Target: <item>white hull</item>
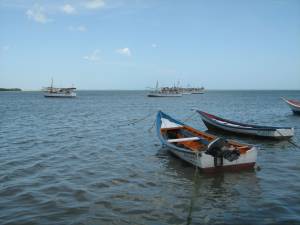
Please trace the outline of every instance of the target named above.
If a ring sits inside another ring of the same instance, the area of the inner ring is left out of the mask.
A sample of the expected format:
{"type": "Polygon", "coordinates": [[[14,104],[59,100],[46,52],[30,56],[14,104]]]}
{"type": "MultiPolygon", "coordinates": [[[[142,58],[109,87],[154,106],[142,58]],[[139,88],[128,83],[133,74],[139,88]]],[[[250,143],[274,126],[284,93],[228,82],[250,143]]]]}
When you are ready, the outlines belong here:
{"type": "Polygon", "coordinates": [[[218,123],[214,123],[210,120],[204,117],[202,117],[202,120],[208,124],[212,124],[210,125],[218,128],[220,128],[219,129],[235,133],[240,134],[244,134],[256,136],[267,137],[276,138],[280,139],[281,138],[285,138],[292,137],[294,134],[294,128],[288,129],[283,129],[285,128],[273,130],[266,130],[246,129],[242,129],[238,127],[233,127],[223,126],[218,123]]]}
{"type": "Polygon", "coordinates": [[[257,156],[257,149],[256,147],[238,143],[230,140],[227,142],[223,142],[222,147],[228,148],[222,150],[218,143],[221,139],[203,132],[199,131],[187,126],[181,122],[176,120],[165,114],[159,111],[157,116],[156,127],[158,136],[163,145],[167,147],[169,151],[181,159],[207,172],[216,170],[231,169],[237,170],[253,168],[256,162],[257,156]],[[238,152],[238,156],[233,158],[228,156],[228,153],[232,155],[233,151],[238,152]],[[213,153],[218,149],[219,153],[213,153]],[[200,141],[203,145],[198,145],[200,141]],[[227,147],[223,143],[228,143],[227,147]],[[207,143],[203,140],[209,141],[207,143]],[[184,132],[178,133],[183,130],[184,132]],[[184,134],[179,136],[178,134],[184,134]]]}
{"type": "Polygon", "coordinates": [[[182,97],[182,94],[169,94],[155,93],[150,93],[146,96],[151,97],[182,97]]]}
{"type": "Polygon", "coordinates": [[[65,98],[72,98],[76,97],[76,93],[72,92],[74,93],[68,93],[70,94],[64,93],[46,93],[45,92],[44,97],[50,97],[65,98]]]}
{"type": "MultiPolygon", "coordinates": [[[[174,148],[169,148],[170,153],[171,152],[183,160],[189,163],[202,169],[207,170],[211,169],[212,170],[216,168],[214,162],[214,157],[203,152],[197,156],[195,153],[183,152],[185,151],[178,150],[174,148]]],[[[231,162],[223,158],[223,165],[219,167],[231,167],[235,168],[244,167],[249,167],[249,168],[253,167],[256,162],[257,156],[257,147],[253,147],[245,153],[240,155],[238,159],[231,162]]]]}

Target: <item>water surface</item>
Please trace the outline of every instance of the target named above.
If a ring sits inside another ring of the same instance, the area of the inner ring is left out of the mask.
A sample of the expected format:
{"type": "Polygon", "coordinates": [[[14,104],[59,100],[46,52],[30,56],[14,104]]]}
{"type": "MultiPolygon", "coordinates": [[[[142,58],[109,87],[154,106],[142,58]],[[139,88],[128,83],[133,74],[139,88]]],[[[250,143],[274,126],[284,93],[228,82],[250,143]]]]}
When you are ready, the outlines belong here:
{"type": "MultiPolygon", "coordinates": [[[[154,113],[160,109],[179,119],[185,119],[192,114],[191,108],[198,108],[231,119],[244,122],[271,125],[294,126],[296,135],[291,141],[300,144],[300,116],[293,115],[288,107],[279,97],[284,96],[291,98],[300,99],[300,91],[212,91],[202,95],[189,95],[178,98],[147,98],[144,91],[79,91],[76,99],[45,99],[40,92],[22,92],[0,93],[0,224],[188,224],[300,224],[300,150],[287,141],[258,140],[250,138],[229,137],[259,146],[258,164],[261,170],[248,171],[237,173],[222,173],[211,175],[196,173],[194,168],[174,157],[161,147],[154,129],[150,129],[155,118],[154,113]],[[133,120],[147,117],[134,125],[129,125],[133,120]]],[[[199,117],[194,116],[187,123],[201,130],[206,129],[199,117]]]]}

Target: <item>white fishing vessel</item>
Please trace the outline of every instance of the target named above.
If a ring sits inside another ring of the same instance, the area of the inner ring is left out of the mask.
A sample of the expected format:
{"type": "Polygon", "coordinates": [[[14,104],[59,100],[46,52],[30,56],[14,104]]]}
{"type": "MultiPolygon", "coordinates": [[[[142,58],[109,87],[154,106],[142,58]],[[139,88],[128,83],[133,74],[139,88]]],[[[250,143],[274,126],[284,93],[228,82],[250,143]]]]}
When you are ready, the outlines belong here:
{"type": "Polygon", "coordinates": [[[205,89],[204,88],[204,87],[199,88],[197,87],[190,87],[188,84],[188,87],[183,87],[179,88],[180,92],[184,95],[197,94],[204,94],[205,89]]]}
{"type": "Polygon", "coordinates": [[[192,88],[191,93],[194,94],[204,94],[204,89],[205,91],[204,87],[200,87],[202,88],[192,88]]]}
{"type": "Polygon", "coordinates": [[[53,87],[53,80],[52,78],[51,85],[52,86],[44,88],[44,97],[50,97],[67,98],[71,98],[76,97],[76,91],[75,93],[76,88],[75,87],[65,88],[59,88],[53,87]]]}
{"type": "Polygon", "coordinates": [[[179,89],[179,88],[175,86],[173,87],[165,87],[159,88],[158,82],[157,80],[156,87],[153,91],[151,91],[146,95],[149,97],[182,97],[182,93],[179,89]]]}

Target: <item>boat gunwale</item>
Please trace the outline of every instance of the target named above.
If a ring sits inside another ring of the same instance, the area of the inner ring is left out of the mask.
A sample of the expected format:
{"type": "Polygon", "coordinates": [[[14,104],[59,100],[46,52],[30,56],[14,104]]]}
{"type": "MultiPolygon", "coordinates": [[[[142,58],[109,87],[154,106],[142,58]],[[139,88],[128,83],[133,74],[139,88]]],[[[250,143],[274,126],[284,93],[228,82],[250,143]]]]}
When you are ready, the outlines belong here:
{"type": "Polygon", "coordinates": [[[296,100],[286,99],[282,97],[282,98],[287,104],[297,108],[299,108],[300,111],[300,102],[299,102],[296,100]]]}
{"type": "MultiPolygon", "coordinates": [[[[170,148],[172,148],[182,152],[191,154],[195,155],[203,153],[205,153],[205,148],[202,149],[197,151],[189,150],[179,147],[173,143],[169,143],[163,136],[161,132],[163,130],[171,130],[182,129],[186,129],[198,134],[200,136],[207,136],[208,138],[212,138],[212,140],[216,139],[218,137],[214,135],[213,135],[200,131],[181,122],[175,119],[160,111],[159,111],[157,115],[156,121],[157,127],[157,133],[159,138],[164,145],[170,148]],[[161,125],[159,126],[161,118],[166,118],[173,122],[177,123],[181,126],[178,127],[166,128],[161,128],[161,125]]],[[[237,141],[227,139],[227,140],[229,144],[237,146],[239,148],[248,148],[244,150],[242,149],[239,150],[241,154],[245,154],[246,153],[252,149],[256,147],[255,146],[247,144],[236,142],[237,141]]]]}
{"type": "Polygon", "coordinates": [[[262,126],[250,124],[243,123],[237,122],[219,117],[208,113],[198,110],[197,111],[203,119],[203,117],[207,119],[209,122],[214,123],[215,123],[221,126],[226,127],[237,129],[247,130],[251,130],[270,131],[276,131],[279,129],[293,130],[293,128],[291,127],[284,127],[266,126],[262,126]],[[229,124],[224,124],[218,121],[222,121],[233,124],[237,125],[240,127],[233,126],[229,124]]]}

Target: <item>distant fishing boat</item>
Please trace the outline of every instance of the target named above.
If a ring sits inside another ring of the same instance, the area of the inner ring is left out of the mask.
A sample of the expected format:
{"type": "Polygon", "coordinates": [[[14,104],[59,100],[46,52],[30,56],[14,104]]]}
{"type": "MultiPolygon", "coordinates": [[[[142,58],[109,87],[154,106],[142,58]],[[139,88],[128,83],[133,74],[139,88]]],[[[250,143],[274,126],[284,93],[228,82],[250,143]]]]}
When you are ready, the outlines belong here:
{"type": "Polygon", "coordinates": [[[216,136],[197,130],[175,119],[160,111],[157,113],[156,126],[157,134],[162,144],[166,146],[170,152],[174,154],[183,160],[202,169],[202,170],[207,172],[222,169],[238,169],[236,170],[253,168],[256,162],[257,154],[257,149],[253,146],[239,143],[234,141],[216,137],[216,136]]]}
{"type": "Polygon", "coordinates": [[[191,91],[192,94],[204,94],[205,89],[203,88],[205,87],[200,87],[202,88],[193,88],[191,91]]]}
{"type": "Polygon", "coordinates": [[[178,89],[180,90],[180,91],[183,95],[198,94],[204,94],[205,90],[204,87],[198,88],[185,87],[185,88],[183,87],[178,89]]]}
{"type": "Polygon", "coordinates": [[[272,138],[276,139],[280,139],[291,138],[294,134],[294,128],[290,127],[281,127],[261,126],[242,123],[237,122],[221,118],[211,114],[201,111],[197,110],[197,111],[200,115],[202,119],[202,120],[208,129],[216,130],[220,130],[237,134],[250,135],[254,136],[272,138]]]}
{"type": "Polygon", "coordinates": [[[300,114],[300,102],[295,100],[290,100],[283,98],[282,98],[289,106],[293,112],[293,113],[298,114],[300,114]]]}
{"type": "Polygon", "coordinates": [[[156,86],[154,90],[149,92],[147,95],[149,97],[182,97],[182,94],[177,87],[165,87],[159,88],[158,82],[157,80],[156,86]]]}
{"type": "Polygon", "coordinates": [[[53,80],[52,78],[51,85],[52,86],[44,88],[44,97],[49,97],[66,98],[71,98],[76,97],[76,91],[75,93],[76,88],[75,87],[65,88],[57,88],[53,87],[53,80]]]}

